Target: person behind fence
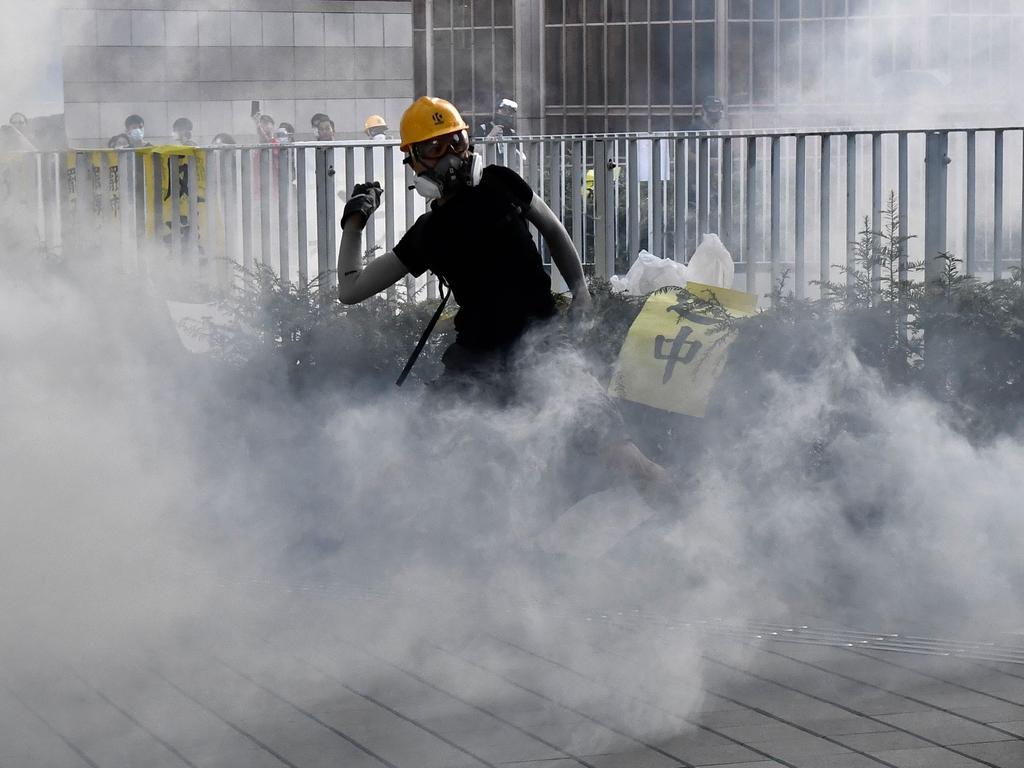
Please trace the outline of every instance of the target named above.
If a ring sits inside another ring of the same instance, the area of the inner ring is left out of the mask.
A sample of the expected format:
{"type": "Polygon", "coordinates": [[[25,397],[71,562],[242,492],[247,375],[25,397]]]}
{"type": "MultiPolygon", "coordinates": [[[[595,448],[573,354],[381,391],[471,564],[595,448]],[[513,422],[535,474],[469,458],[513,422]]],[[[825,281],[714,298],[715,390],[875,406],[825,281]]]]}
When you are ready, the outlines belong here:
{"type": "Polygon", "coordinates": [[[323,114],[315,115],[316,121],[312,124],[316,132],[316,141],[321,142],[331,142],[335,141],[335,123],[331,118],[323,114]]]}
{"type": "Polygon", "coordinates": [[[108,141],[107,148],[114,149],[125,149],[131,147],[131,140],[126,134],[123,133],[112,136],[108,141]]]}
{"type": "Polygon", "coordinates": [[[285,122],[281,122],[278,126],[276,133],[279,143],[284,144],[293,143],[295,132],[295,128],[291,123],[285,122]]]}
{"type": "Polygon", "coordinates": [[[387,133],[388,127],[384,118],[379,115],[374,114],[369,116],[364,123],[364,132],[368,138],[374,141],[385,141],[387,138],[387,133]]]}
{"type": "MultiPolygon", "coordinates": [[[[376,182],[356,184],[340,218],[343,231],[338,259],[339,299],[343,304],[356,304],[373,296],[410,274],[417,277],[429,269],[458,301],[459,309],[454,320],[456,339],[442,355],[443,373],[431,390],[460,399],[475,397],[500,405],[515,401],[516,365],[534,349],[556,349],[559,343],[544,344],[556,312],[550,281],[528,226],[535,226],[548,245],[554,263],[573,293],[570,313],[579,316],[592,304],[578,253],[564,227],[546,203],[513,170],[497,165],[486,166],[470,144],[469,128],[454,105],[442,99],[423,96],[405,111],[400,124],[401,148],[415,175],[415,189],[430,202],[428,212],[420,216],[393,249],[362,266],[362,229],[380,204],[382,190],[376,182]],[[517,344],[529,332],[535,344],[517,344]]],[[[605,458],[635,480],[663,479],[664,470],[646,458],[631,440],[610,437],[621,433],[621,418],[612,408],[602,408],[598,438],[580,441],[601,450],[605,458]]]]}
{"type": "Polygon", "coordinates": [[[23,113],[15,112],[10,117],[8,123],[20,136],[23,141],[22,143],[35,147],[33,142],[28,123],[28,119],[23,113]]]}
{"type": "Polygon", "coordinates": [[[276,134],[275,122],[272,116],[264,114],[258,114],[255,118],[257,129],[257,143],[264,144],[273,144],[275,145],[279,143],[276,134]]]}
{"type": "Polygon", "coordinates": [[[174,122],[172,126],[172,137],[174,142],[179,145],[186,146],[195,146],[196,142],[192,138],[193,125],[191,120],[186,117],[179,117],[174,122]]]}
{"type": "Polygon", "coordinates": [[[125,118],[124,124],[125,132],[129,139],[130,145],[133,148],[153,146],[145,140],[145,124],[143,118],[137,114],[132,114],[125,118]]]}

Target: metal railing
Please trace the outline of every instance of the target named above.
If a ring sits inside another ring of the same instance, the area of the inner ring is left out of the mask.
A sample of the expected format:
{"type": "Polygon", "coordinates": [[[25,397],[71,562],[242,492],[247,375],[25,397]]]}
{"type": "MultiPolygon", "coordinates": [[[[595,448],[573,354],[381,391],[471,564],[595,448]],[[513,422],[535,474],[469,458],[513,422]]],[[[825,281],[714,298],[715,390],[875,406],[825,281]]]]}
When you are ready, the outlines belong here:
{"type": "MultiPolygon", "coordinates": [[[[889,192],[894,193],[900,235],[909,238],[904,263],[924,260],[928,277],[940,266],[931,256],[948,251],[962,259],[965,271],[983,278],[1003,277],[1011,266],[1024,264],[1021,224],[1024,207],[1024,126],[987,129],[732,132],[543,136],[476,142],[486,161],[514,168],[548,203],[565,224],[590,273],[604,276],[625,271],[642,249],[686,263],[706,232],[718,233],[736,262],[736,287],[763,294],[778,286],[799,296],[816,294],[820,282],[849,280],[861,232],[880,233],[889,192]]],[[[213,288],[223,288],[236,279],[231,262],[249,271],[262,264],[284,280],[335,286],[339,205],[356,182],[378,180],[385,190],[381,208],[367,224],[363,242],[368,253],[391,249],[426,207],[411,189],[412,176],[395,141],[271,146],[170,147],[8,155],[1,158],[3,207],[44,250],[59,251],[69,243],[116,256],[119,266],[146,275],[179,273],[213,288]]],[[[391,294],[408,299],[437,296],[433,279],[410,277],[391,294]]]]}

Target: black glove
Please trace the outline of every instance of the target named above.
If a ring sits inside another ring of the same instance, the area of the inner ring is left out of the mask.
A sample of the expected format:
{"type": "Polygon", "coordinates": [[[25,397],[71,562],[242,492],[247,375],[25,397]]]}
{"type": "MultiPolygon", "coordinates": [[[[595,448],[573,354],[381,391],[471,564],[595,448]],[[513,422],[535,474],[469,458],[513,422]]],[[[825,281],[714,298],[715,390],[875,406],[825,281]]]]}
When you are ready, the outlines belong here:
{"type": "Polygon", "coordinates": [[[340,224],[343,228],[348,218],[353,215],[362,216],[364,224],[379,206],[382,194],[382,188],[378,182],[369,182],[354,185],[350,199],[346,202],[340,224]]]}

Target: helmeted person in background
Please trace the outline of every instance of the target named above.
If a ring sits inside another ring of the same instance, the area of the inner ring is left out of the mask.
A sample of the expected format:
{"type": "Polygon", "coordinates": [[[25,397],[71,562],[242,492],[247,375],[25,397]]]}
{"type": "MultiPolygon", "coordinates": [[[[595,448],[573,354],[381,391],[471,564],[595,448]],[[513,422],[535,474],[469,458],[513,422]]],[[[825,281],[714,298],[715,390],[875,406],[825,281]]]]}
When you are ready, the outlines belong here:
{"type": "MultiPolygon", "coordinates": [[[[414,186],[430,205],[392,250],[362,265],[362,229],[380,203],[382,188],[375,182],[355,185],[341,217],[342,236],[338,260],[339,298],[343,304],[356,304],[373,296],[410,274],[418,277],[429,269],[459,302],[454,322],[457,337],[442,355],[444,371],[433,390],[462,397],[478,394],[499,405],[514,399],[516,352],[522,337],[533,328],[540,334],[556,312],[550,281],[529,228],[535,226],[549,247],[553,263],[567,282],[573,297],[570,312],[579,315],[590,307],[591,299],[580,260],[568,232],[544,201],[511,169],[495,165],[484,167],[482,157],[472,150],[468,127],[455,106],[443,99],[423,96],[402,114],[400,147],[415,174],[414,186]]],[[[610,462],[634,478],[650,479],[663,470],[644,456],[632,441],[614,438],[598,448],[610,462]]],[[[617,431],[614,427],[602,430],[603,439],[617,431]]]]}
{"type": "Polygon", "coordinates": [[[516,124],[518,105],[513,99],[503,98],[496,104],[493,120],[480,125],[480,135],[485,138],[499,138],[517,135],[516,124]]]}
{"type": "Polygon", "coordinates": [[[184,146],[195,146],[196,144],[192,139],[193,124],[189,118],[185,117],[179,117],[174,122],[172,128],[172,136],[175,143],[184,146]]]}
{"type": "Polygon", "coordinates": [[[704,98],[701,109],[701,115],[692,121],[689,130],[700,131],[712,131],[721,130],[725,127],[723,123],[725,108],[723,101],[719,98],[714,96],[709,96],[704,98]]]}
{"type": "MultiPolygon", "coordinates": [[[[480,125],[480,135],[484,138],[492,139],[513,138],[517,136],[516,121],[518,110],[518,103],[508,98],[503,98],[496,104],[493,120],[480,125]]],[[[509,160],[525,161],[525,157],[519,147],[513,148],[511,152],[508,144],[498,143],[495,148],[498,161],[503,165],[509,165],[509,160]]]]}
{"type": "Polygon", "coordinates": [[[153,145],[145,141],[145,124],[143,118],[139,115],[133,114],[126,117],[124,122],[125,132],[129,139],[131,147],[135,148],[140,147],[148,147],[153,145]]]}
{"type": "Polygon", "coordinates": [[[375,114],[368,117],[364,123],[364,133],[371,139],[375,141],[383,141],[387,139],[387,133],[388,127],[383,117],[375,114]]]}

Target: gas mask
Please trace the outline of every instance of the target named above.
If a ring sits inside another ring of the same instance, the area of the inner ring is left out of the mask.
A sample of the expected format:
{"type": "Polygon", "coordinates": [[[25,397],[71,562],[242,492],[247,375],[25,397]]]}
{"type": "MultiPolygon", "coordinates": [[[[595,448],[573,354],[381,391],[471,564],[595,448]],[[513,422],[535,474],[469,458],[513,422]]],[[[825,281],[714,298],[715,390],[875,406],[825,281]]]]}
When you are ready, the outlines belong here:
{"type": "Polygon", "coordinates": [[[483,169],[483,157],[471,150],[465,159],[453,153],[447,154],[438,161],[434,168],[426,170],[416,175],[413,186],[420,195],[429,201],[439,199],[446,193],[461,187],[473,187],[480,183],[483,169]]]}

